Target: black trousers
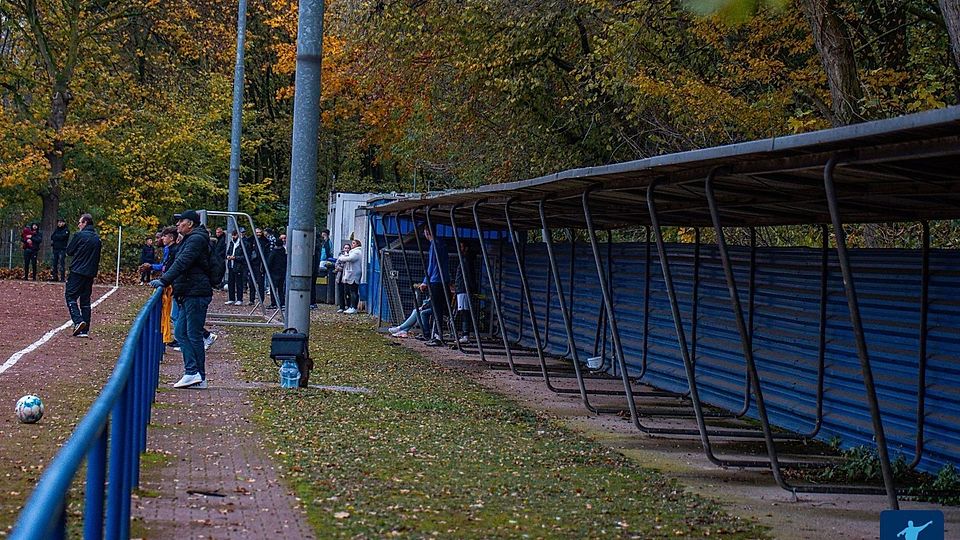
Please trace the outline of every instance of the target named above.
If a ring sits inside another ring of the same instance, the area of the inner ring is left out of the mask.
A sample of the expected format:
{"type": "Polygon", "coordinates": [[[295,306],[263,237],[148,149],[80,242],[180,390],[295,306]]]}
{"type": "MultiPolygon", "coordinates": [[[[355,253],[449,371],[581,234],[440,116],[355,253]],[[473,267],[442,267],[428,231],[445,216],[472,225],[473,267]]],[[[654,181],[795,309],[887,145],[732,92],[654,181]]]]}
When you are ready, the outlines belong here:
{"type": "Polygon", "coordinates": [[[82,276],[71,272],[66,281],[65,290],[65,300],[72,320],[75,325],[85,321],[88,325],[88,331],[91,320],[91,296],[94,277],[82,276]]]}
{"type": "Polygon", "coordinates": [[[23,279],[28,280],[29,270],[28,270],[32,265],[32,278],[35,282],[37,278],[37,251],[33,249],[27,249],[23,251],[24,271],[23,279]]]}
{"type": "Polygon", "coordinates": [[[359,297],[359,283],[347,283],[349,284],[344,284],[344,286],[347,298],[347,307],[355,309],[358,307],[359,297]]]}
{"type": "Polygon", "coordinates": [[[347,308],[347,297],[346,284],[339,281],[336,284],[337,291],[336,292],[338,299],[338,305],[339,309],[344,310],[347,308]]]}
{"type": "Polygon", "coordinates": [[[273,283],[273,288],[279,298],[275,297],[271,297],[272,301],[271,305],[277,304],[281,307],[285,305],[285,270],[276,269],[276,270],[271,269],[271,276],[273,283]]]}
{"type": "Polygon", "coordinates": [[[245,276],[246,270],[238,264],[235,268],[229,269],[228,286],[228,299],[231,301],[242,301],[245,284],[245,276]]]}
{"type": "Polygon", "coordinates": [[[433,314],[436,328],[442,337],[445,329],[444,320],[448,313],[447,308],[447,302],[449,299],[441,282],[431,282],[429,285],[431,304],[433,308],[433,314]]]}
{"type": "Polygon", "coordinates": [[[54,249],[52,257],[52,265],[53,279],[56,281],[65,281],[66,279],[65,263],[66,259],[66,249],[54,249]]]}

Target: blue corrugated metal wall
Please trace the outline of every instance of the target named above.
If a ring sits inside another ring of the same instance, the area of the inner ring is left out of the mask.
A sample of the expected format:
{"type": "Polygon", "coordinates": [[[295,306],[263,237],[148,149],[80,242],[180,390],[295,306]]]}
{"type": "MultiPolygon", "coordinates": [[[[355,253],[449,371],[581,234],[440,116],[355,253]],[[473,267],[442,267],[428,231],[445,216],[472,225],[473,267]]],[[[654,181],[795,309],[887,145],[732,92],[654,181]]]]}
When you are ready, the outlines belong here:
{"type": "MultiPolygon", "coordinates": [[[[370,224],[375,234],[376,249],[372,251],[367,277],[367,293],[361,297],[368,299],[367,310],[369,314],[381,316],[385,321],[390,321],[389,303],[385,297],[381,300],[380,280],[383,279],[379,257],[379,250],[384,247],[384,224],[386,224],[386,232],[391,242],[396,241],[398,232],[396,220],[392,216],[384,221],[380,214],[370,214],[370,224]]],[[[453,248],[453,234],[452,227],[442,224],[439,214],[433,217],[437,237],[447,239],[449,254],[455,256],[456,252],[453,248]]],[[[466,239],[475,240],[479,237],[476,230],[462,227],[457,229],[457,233],[462,240],[466,239]]],[[[411,233],[412,227],[408,216],[401,216],[399,222],[400,228],[405,235],[411,233]]],[[[422,277],[423,270],[419,261],[411,267],[411,271],[417,280],[422,277]]],[[[501,235],[506,233],[496,230],[484,231],[484,238],[495,240],[501,235]]],[[[415,245],[407,245],[407,249],[410,255],[416,254],[415,245]]],[[[484,279],[479,279],[481,290],[486,290],[484,279]]],[[[427,249],[426,241],[421,237],[423,249],[427,249]]],[[[419,213],[419,223],[423,224],[423,214],[419,213]]],[[[398,321],[404,319],[406,314],[400,314],[398,321]]],[[[477,276],[483,278],[483,273],[477,276]]],[[[452,271],[451,276],[456,274],[452,271]]],[[[412,240],[407,243],[412,244],[412,240]]]]}
{"type": "MultiPolygon", "coordinates": [[[[797,431],[808,431],[814,423],[819,313],[820,250],[800,248],[758,248],[754,349],[772,423],[797,431]]],[[[910,462],[915,444],[919,331],[920,253],[912,250],[854,250],[850,253],[889,445],[894,454],[903,453],[910,462]]],[[[960,252],[931,250],[925,450],[920,469],[934,472],[947,462],[960,463],[960,321],[960,252]]],[[[743,401],[744,377],[742,351],[716,246],[701,245],[697,360],[697,379],[705,402],[738,411],[743,401]]],[[[828,312],[824,422],[819,438],[840,437],[844,446],[873,445],[871,424],[836,254],[831,251],[828,312]]],[[[636,369],[640,366],[643,320],[644,243],[615,243],[613,249],[613,282],[617,319],[629,365],[636,369]]],[[[668,390],[684,391],[687,385],[655,247],[651,254],[650,322],[647,382],[668,390]]],[[[592,353],[601,298],[595,265],[588,245],[579,244],[576,249],[573,310],[577,345],[582,355],[592,353]]],[[[667,244],[689,341],[692,305],[694,245],[667,244]]],[[[545,324],[548,265],[543,244],[527,244],[527,270],[542,331],[545,324]]],[[[521,296],[519,277],[512,255],[504,263],[504,308],[509,330],[516,332],[521,296]]],[[[567,348],[555,290],[551,292],[549,351],[561,355],[567,348]]],[[[732,251],[741,299],[746,310],[749,249],[735,246],[732,251]]],[[[570,244],[557,244],[557,258],[567,288],[570,244]]],[[[527,318],[524,345],[534,345],[527,318]]]]}

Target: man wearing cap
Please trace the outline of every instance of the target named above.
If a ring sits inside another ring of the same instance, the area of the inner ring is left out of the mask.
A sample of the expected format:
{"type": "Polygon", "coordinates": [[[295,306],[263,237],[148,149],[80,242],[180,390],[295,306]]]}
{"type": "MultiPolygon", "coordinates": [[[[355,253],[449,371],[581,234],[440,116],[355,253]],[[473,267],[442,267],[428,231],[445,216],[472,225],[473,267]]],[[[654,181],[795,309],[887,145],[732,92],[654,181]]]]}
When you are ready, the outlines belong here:
{"type": "Polygon", "coordinates": [[[60,217],[57,221],[57,226],[51,236],[52,260],[52,277],[53,281],[66,281],[66,276],[65,262],[66,260],[66,251],[70,235],[69,229],[64,218],[60,217]]]}
{"type": "Polygon", "coordinates": [[[79,231],[74,235],[67,246],[66,253],[71,256],[70,273],[65,285],[65,298],[73,323],[73,336],[87,338],[91,320],[91,297],[93,281],[98,272],[101,255],[102,243],[94,227],[93,217],[89,214],[83,214],[80,218],[78,224],[79,231]]]}
{"type": "Polygon", "coordinates": [[[175,258],[170,267],[157,279],[150,282],[153,287],[164,287],[172,284],[174,300],[178,305],[179,315],[175,323],[174,333],[183,353],[185,373],[181,379],[173,384],[174,388],[206,388],[204,337],[204,325],[209,304],[212,298],[209,267],[210,243],[209,233],[201,223],[199,214],[193,210],[188,210],[175,216],[177,223],[177,230],[183,237],[175,258]]]}

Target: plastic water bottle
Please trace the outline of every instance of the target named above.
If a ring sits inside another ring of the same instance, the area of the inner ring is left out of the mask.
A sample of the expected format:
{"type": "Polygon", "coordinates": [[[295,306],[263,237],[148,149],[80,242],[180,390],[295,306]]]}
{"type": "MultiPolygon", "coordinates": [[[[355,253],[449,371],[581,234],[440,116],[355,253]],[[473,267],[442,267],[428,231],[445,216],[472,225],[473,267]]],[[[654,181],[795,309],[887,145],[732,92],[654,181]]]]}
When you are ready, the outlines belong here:
{"type": "Polygon", "coordinates": [[[282,364],[279,370],[280,382],[282,388],[297,388],[299,385],[299,381],[301,376],[296,361],[293,359],[285,359],[282,364]]]}

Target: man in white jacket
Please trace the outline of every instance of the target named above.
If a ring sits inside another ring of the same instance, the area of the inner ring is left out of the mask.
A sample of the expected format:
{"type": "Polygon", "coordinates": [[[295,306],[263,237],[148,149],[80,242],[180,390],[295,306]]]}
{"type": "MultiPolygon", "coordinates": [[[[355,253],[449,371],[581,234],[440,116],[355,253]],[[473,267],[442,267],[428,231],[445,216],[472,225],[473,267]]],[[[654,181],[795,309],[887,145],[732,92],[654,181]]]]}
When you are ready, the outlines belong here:
{"type": "Polygon", "coordinates": [[[342,283],[344,284],[344,289],[347,295],[347,308],[343,313],[350,314],[357,313],[357,308],[359,300],[359,286],[362,275],[362,270],[363,258],[360,240],[353,239],[351,243],[351,250],[346,254],[338,256],[338,261],[343,263],[342,283]]]}

